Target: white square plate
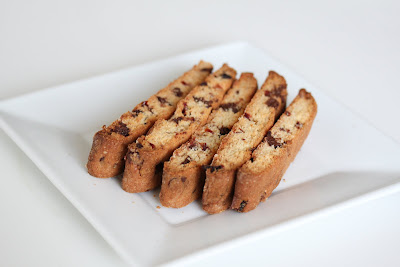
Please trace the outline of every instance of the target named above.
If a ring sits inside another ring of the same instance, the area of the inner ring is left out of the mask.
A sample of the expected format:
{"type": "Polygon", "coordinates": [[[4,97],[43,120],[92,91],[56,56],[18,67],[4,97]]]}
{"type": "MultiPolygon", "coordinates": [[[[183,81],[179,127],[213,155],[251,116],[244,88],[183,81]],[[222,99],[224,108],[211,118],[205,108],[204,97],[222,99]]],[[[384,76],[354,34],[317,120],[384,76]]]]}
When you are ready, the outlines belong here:
{"type": "Polygon", "coordinates": [[[189,53],[147,64],[52,88],[0,102],[0,125],[53,183],[76,207],[111,245],[130,263],[144,265],[178,262],[182,263],[200,256],[249,241],[316,217],[328,212],[377,197],[400,189],[400,146],[331,99],[283,65],[260,50],[245,43],[232,43],[189,53]],[[203,212],[198,202],[181,209],[156,208],[160,205],[155,191],[138,194],[129,194],[120,189],[120,178],[100,179],[89,176],[85,167],[93,134],[104,124],[108,124],[141,101],[146,99],[201,59],[212,62],[217,70],[225,61],[240,72],[249,71],[254,73],[260,84],[264,81],[269,70],[274,70],[286,77],[288,84],[289,102],[294,98],[300,88],[307,88],[315,97],[319,106],[318,114],[310,134],[299,154],[286,173],[283,180],[271,197],[252,212],[243,215],[230,210],[221,214],[210,216],[203,212]]]}

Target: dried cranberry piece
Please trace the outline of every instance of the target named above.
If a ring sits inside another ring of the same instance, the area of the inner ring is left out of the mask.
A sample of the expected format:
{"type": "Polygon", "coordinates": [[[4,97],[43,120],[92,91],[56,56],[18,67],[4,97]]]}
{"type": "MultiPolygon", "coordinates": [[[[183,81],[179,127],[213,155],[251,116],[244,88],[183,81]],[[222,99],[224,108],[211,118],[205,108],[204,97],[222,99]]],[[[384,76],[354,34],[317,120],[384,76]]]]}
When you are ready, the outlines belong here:
{"type": "Polygon", "coordinates": [[[295,125],[296,128],[299,129],[303,127],[303,124],[298,121],[297,121],[295,125]]]}
{"type": "Polygon", "coordinates": [[[214,133],[211,129],[207,128],[204,130],[207,132],[214,133]]]}

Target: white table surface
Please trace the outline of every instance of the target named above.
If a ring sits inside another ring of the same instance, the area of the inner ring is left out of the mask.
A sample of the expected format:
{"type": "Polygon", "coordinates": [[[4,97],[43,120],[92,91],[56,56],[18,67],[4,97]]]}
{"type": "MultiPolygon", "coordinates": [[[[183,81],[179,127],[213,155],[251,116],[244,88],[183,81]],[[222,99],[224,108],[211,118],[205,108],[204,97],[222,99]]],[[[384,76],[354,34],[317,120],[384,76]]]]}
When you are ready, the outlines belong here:
{"type": "MultiPolygon", "coordinates": [[[[400,75],[400,6],[398,1],[333,1],[329,4],[321,1],[294,1],[283,3],[279,1],[147,1],[49,1],[0,1],[0,100],[21,94],[169,56],[207,46],[235,40],[244,40],[264,49],[336,99],[350,108],[400,143],[400,88],[398,79],[400,75]]],[[[0,136],[1,185],[0,190],[0,266],[128,266],[69,202],[47,179],[1,129],[0,136]]],[[[193,266],[244,266],[249,263],[260,266],[400,266],[400,192],[322,218],[261,240],[204,259],[193,266]]]]}

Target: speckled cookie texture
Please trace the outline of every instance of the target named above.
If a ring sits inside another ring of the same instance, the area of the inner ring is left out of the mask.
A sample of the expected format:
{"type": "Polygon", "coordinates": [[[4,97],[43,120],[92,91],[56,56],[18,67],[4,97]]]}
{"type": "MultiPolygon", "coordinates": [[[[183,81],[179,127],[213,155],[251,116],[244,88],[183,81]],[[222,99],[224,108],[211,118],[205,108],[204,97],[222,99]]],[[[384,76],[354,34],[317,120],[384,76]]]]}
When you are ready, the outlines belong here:
{"type": "Polygon", "coordinates": [[[162,182],[160,196],[160,200],[162,205],[167,207],[178,208],[185,206],[197,199],[201,197],[203,191],[205,171],[202,167],[210,163],[219,146],[222,139],[227,135],[234,124],[243,113],[246,106],[250,101],[257,89],[257,82],[252,73],[243,73],[239,80],[235,81],[233,87],[227,92],[222,101],[220,106],[212,112],[206,124],[194,133],[191,139],[175,150],[170,160],[164,163],[162,182]]]}
{"type": "Polygon", "coordinates": [[[252,154],[252,157],[239,169],[237,177],[232,205],[232,209],[241,212],[247,212],[255,209],[260,202],[267,199],[278,185],[282,177],[292,161],[293,161],[308,135],[317,113],[317,105],[315,100],[311,94],[304,89],[301,89],[296,97],[272,128],[267,134],[263,141],[252,154]]]}
{"type": "Polygon", "coordinates": [[[127,151],[127,146],[150,129],[157,119],[168,119],[174,112],[178,102],[186,96],[193,88],[202,83],[211,72],[213,67],[209,62],[200,61],[197,65],[151,97],[146,101],[139,104],[131,111],[126,112],[117,120],[107,127],[103,126],[103,129],[97,132],[94,136],[91,150],[89,156],[87,166],[88,172],[93,176],[101,178],[106,178],[115,176],[122,173],[125,164],[124,157],[127,151]]]}
{"type": "Polygon", "coordinates": [[[205,124],[212,110],[218,108],[226,92],[232,85],[236,76],[236,71],[225,63],[221,68],[207,77],[205,81],[195,88],[183,99],[178,104],[175,112],[170,119],[161,119],[157,121],[147,134],[140,137],[128,147],[125,168],[122,181],[122,188],[128,192],[143,192],[153,189],[161,184],[161,174],[163,167],[163,162],[169,159],[174,150],[187,141],[198,128],[205,124]]]}
{"type": "Polygon", "coordinates": [[[287,85],[284,77],[271,70],[266,80],[246,108],[243,114],[235,124],[229,134],[223,139],[219,148],[206,172],[206,179],[202,199],[202,205],[204,210],[211,214],[219,213],[229,208],[231,204],[236,176],[236,172],[245,162],[251,158],[252,151],[262,140],[275,121],[283,111],[286,105],[287,85]]]}

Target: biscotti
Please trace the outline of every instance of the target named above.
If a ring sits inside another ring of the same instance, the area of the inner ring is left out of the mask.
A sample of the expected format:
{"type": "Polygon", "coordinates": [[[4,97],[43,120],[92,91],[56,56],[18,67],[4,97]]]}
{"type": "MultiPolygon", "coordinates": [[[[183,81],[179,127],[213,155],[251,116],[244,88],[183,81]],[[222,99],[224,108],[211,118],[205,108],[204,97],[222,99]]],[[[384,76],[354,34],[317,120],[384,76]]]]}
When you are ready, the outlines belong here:
{"type": "Polygon", "coordinates": [[[236,172],[239,167],[250,159],[252,151],[262,140],[275,121],[283,111],[286,105],[287,87],[285,79],[274,71],[270,71],[268,76],[261,88],[255,95],[245,110],[244,113],[235,124],[229,134],[222,140],[219,148],[212,161],[211,165],[207,167],[205,184],[202,199],[203,209],[210,214],[219,213],[229,208],[231,204],[236,172]]]}
{"type": "Polygon", "coordinates": [[[225,95],[218,109],[213,110],[206,124],[194,133],[191,139],[174,151],[169,161],[164,163],[160,196],[160,201],[162,205],[166,207],[179,208],[187,205],[200,197],[203,191],[205,171],[202,166],[210,163],[214,154],[217,150],[221,141],[229,132],[233,125],[243,113],[246,106],[250,101],[257,89],[257,82],[252,73],[243,73],[239,80],[235,81],[232,87],[225,95]]]}
{"type": "Polygon", "coordinates": [[[218,107],[226,91],[231,87],[236,75],[236,71],[225,64],[219,70],[207,77],[205,82],[195,88],[182,100],[178,103],[177,108],[174,114],[169,120],[161,119],[157,121],[147,134],[138,138],[135,143],[129,144],[126,160],[125,169],[122,181],[122,188],[128,192],[142,192],[150,190],[160,185],[161,179],[161,173],[163,162],[169,158],[174,150],[189,139],[194,131],[199,127],[205,124],[212,110],[218,107]]]}
{"type": "Polygon", "coordinates": [[[131,111],[126,112],[117,120],[107,127],[103,126],[103,129],[95,134],[87,165],[88,172],[93,176],[101,178],[105,178],[112,177],[121,173],[124,167],[124,157],[127,151],[127,146],[139,137],[147,132],[157,119],[168,119],[173,113],[179,100],[183,99],[194,87],[202,83],[211,72],[213,67],[210,63],[200,61],[197,65],[154,95],[147,100],[139,104],[131,111]]]}
{"type": "Polygon", "coordinates": [[[242,166],[238,172],[234,196],[232,204],[232,208],[240,212],[247,212],[253,210],[262,201],[269,197],[280,181],[287,168],[294,159],[308,135],[317,112],[317,105],[312,95],[302,88],[298,95],[268,133],[264,140],[253,153],[251,159],[242,166]]]}

